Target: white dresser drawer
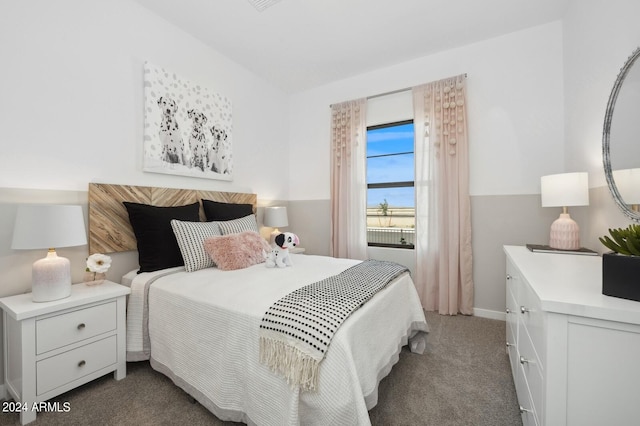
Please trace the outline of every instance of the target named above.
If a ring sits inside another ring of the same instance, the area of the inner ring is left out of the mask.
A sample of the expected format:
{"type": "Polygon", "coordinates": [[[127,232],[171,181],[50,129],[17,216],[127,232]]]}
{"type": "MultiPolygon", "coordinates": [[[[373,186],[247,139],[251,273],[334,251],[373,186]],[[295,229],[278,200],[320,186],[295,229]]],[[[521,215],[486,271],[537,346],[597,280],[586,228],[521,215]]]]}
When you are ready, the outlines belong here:
{"type": "Polygon", "coordinates": [[[513,265],[509,259],[507,259],[506,270],[506,288],[507,294],[511,294],[515,300],[518,300],[518,286],[521,285],[520,282],[521,281],[519,273],[515,265],[513,265]]]}
{"type": "Polygon", "coordinates": [[[540,301],[526,281],[522,280],[519,296],[519,309],[522,322],[525,326],[543,370],[545,362],[544,356],[545,352],[545,348],[544,313],[541,308],[540,301]]]}
{"type": "Polygon", "coordinates": [[[506,272],[506,313],[507,343],[509,346],[510,344],[517,345],[517,326],[519,313],[518,294],[517,296],[518,284],[520,278],[515,266],[507,259],[506,272]]]}
{"type": "Polygon", "coordinates": [[[36,366],[37,375],[36,394],[41,395],[58,387],[116,363],[117,359],[117,337],[114,335],[85,346],[39,361],[36,366]]]}
{"type": "Polygon", "coordinates": [[[517,332],[519,311],[519,307],[516,301],[509,292],[507,292],[506,299],[506,312],[505,316],[506,322],[506,331],[507,343],[515,345],[517,342],[517,332]]]}
{"type": "Polygon", "coordinates": [[[519,355],[518,350],[516,345],[507,345],[507,351],[509,358],[511,370],[514,381],[516,381],[519,373],[519,355]]]}
{"type": "Polygon", "coordinates": [[[523,426],[537,426],[538,424],[535,409],[531,400],[530,391],[521,367],[518,367],[518,373],[515,378],[515,383],[518,400],[520,407],[523,426]]]}
{"type": "Polygon", "coordinates": [[[518,347],[519,353],[518,362],[520,365],[520,371],[525,377],[531,400],[533,404],[537,417],[541,417],[544,409],[543,404],[544,396],[543,379],[542,370],[539,359],[534,348],[530,337],[522,325],[519,331],[519,339],[518,347]]]}
{"type": "Polygon", "coordinates": [[[111,302],[54,316],[36,321],[37,348],[36,349],[37,354],[42,354],[51,350],[63,347],[70,344],[116,329],[117,325],[116,302],[111,302]]]}

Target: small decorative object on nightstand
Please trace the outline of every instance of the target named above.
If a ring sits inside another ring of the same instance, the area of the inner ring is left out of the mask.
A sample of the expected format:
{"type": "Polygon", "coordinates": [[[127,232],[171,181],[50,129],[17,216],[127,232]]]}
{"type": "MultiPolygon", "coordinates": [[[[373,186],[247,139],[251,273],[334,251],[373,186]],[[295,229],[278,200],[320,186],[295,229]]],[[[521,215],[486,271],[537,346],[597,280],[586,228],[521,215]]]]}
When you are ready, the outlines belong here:
{"type": "Polygon", "coordinates": [[[294,247],[289,249],[289,252],[293,254],[303,254],[306,250],[305,248],[301,247],[294,247]]]}
{"type": "Polygon", "coordinates": [[[113,371],[116,381],[126,377],[126,295],[130,293],[130,288],[106,280],[101,286],[72,285],[70,297],[46,303],[33,303],[31,293],[0,298],[0,307],[3,311],[4,329],[4,369],[5,385],[8,392],[25,410],[20,412],[20,420],[23,425],[36,420],[37,403],[45,401],[113,371]]]}
{"type": "Polygon", "coordinates": [[[100,253],[95,253],[88,257],[86,265],[87,265],[84,276],[84,281],[86,285],[98,285],[103,283],[106,277],[106,273],[111,265],[111,257],[100,253]]]}

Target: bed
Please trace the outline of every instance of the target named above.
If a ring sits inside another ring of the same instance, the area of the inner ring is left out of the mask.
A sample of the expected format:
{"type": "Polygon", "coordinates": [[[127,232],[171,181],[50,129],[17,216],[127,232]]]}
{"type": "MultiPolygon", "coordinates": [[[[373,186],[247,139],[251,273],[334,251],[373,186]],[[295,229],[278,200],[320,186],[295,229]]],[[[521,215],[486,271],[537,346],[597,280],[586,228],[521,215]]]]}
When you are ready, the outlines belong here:
{"type": "MultiPolygon", "coordinates": [[[[127,356],[129,361],[149,360],[153,368],[167,376],[220,419],[261,425],[370,424],[368,410],[377,404],[378,385],[397,361],[402,346],[409,344],[413,352],[424,351],[428,328],[410,274],[402,273],[346,319],[335,334],[326,355],[320,364],[316,390],[310,391],[288,384],[285,379],[260,362],[259,330],[264,314],[274,302],[301,287],[336,275],[357,265],[360,261],[302,254],[293,254],[294,267],[269,269],[260,263],[234,270],[223,270],[218,267],[193,268],[188,259],[185,264],[141,273],[132,271],[123,277],[122,283],[131,287],[127,315],[127,356]]],[[[208,192],[114,185],[90,184],[90,252],[108,252],[135,249],[136,237],[121,203],[125,201],[161,206],[180,206],[202,199],[214,199],[222,205],[243,205],[255,212],[256,194],[208,192]]],[[[199,219],[211,218],[199,210],[199,219]]]]}

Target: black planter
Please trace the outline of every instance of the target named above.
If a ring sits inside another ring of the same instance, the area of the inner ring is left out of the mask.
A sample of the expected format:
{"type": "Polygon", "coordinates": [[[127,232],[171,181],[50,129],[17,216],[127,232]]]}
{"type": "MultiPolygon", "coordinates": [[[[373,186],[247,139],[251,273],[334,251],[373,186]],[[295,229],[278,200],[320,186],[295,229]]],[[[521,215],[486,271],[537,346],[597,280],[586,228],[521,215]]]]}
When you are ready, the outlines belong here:
{"type": "Polygon", "coordinates": [[[602,268],[603,274],[603,294],[610,296],[638,301],[640,301],[640,256],[627,256],[612,252],[603,254],[602,268]]]}

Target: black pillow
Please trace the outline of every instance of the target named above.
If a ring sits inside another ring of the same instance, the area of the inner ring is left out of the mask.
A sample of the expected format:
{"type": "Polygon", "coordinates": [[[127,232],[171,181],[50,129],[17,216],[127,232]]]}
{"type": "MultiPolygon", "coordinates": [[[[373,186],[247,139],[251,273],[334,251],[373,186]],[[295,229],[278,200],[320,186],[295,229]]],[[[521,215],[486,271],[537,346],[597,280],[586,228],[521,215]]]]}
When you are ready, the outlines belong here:
{"type": "Polygon", "coordinates": [[[241,218],[253,214],[253,208],[252,204],[240,204],[217,202],[215,201],[202,199],[203,207],[207,221],[226,221],[241,218]]]}
{"type": "Polygon", "coordinates": [[[139,263],[140,269],[137,273],[150,272],[167,268],[185,265],[174,233],[170,223],[172,219],[195,222],[199,221],[199,203],[174,207],[162,207],[130,202],[122,202],[127,210],[132,227],[137,240],[137,246],[139,254],[139,263]]]}

